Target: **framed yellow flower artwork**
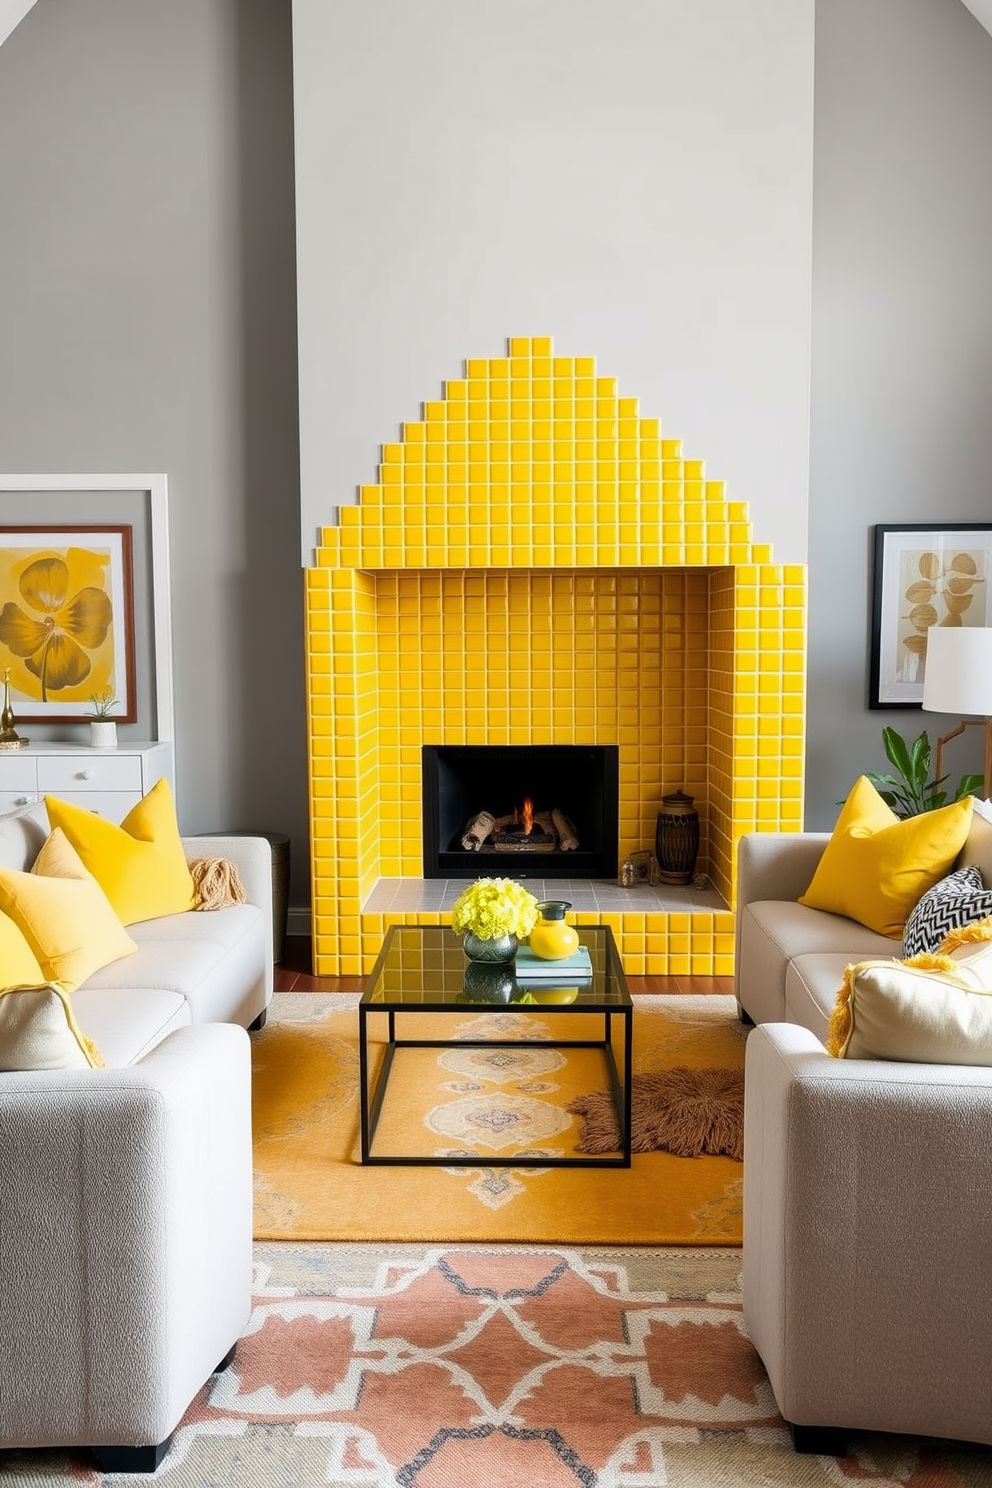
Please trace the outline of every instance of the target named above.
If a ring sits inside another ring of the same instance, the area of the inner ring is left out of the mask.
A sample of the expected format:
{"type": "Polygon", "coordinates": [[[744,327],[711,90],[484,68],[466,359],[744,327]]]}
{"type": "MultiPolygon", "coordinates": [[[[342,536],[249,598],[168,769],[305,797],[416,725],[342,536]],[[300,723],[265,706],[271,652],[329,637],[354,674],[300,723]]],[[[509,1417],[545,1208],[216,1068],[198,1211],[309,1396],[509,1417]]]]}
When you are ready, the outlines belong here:
{"type": "Polygon", "coordinates": [[[9,667],[11,702],[18,722],[57,723],[79,721],[93,715],[96,699],[114,699],[108,716],[123,724],[136,719],[133,574],[131,526],[35,526],[0,526],[0,672],[9,667]]]}

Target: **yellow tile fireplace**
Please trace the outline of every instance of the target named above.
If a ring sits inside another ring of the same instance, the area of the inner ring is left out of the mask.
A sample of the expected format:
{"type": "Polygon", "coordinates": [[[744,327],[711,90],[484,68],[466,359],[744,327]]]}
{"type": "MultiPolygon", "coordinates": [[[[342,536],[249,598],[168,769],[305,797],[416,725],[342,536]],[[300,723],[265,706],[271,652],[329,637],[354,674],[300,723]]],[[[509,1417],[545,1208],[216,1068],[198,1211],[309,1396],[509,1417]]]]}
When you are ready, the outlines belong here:
{"type": "MultiPolygon", "coordinates": [[[[382,879],[415,880],[424,876],[423,747],[568,745],[615,749],[617,760],[616,857],[652,846],[662,795],[681,788],[694,797],[700,820],[699,870],[709,877],[720,903],[702,908],[689,896],[658,908],[632,890],[619,909],[576,915],[586,923],[610,923],[629,974],[732,974],[736,841],[746,830],[801,830],[805,715],[806,569],[773,563],[770,546],[753,542],[747,504],[728,500],[723,482],[706,479],[702,460],[690,459],[589,357],[557,357],[549,337],[510,337],[505,356],[473,359],[381,453],[378,483],[360,487],[358,503],[340,507],[337,525],[324,528],[305,583],[314,970],[319,975],[357,975],[370,970],[389,923],[451,921],[444,909],[381,911],[374,894],[382,879]]],[[[477,870],[516,876],[517,858],[477,870]]]]}

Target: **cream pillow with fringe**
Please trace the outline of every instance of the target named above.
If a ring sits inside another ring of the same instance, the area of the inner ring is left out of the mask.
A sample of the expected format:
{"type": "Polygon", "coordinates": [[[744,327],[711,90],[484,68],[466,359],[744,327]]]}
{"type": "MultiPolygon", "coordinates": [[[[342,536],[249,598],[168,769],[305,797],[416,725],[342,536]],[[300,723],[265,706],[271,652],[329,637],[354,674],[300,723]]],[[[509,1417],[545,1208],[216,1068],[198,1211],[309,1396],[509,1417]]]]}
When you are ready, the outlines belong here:
{"type": "Polygon", "coordinates": [[[104,1062],[95,1044],[82,1033],[76,1022],[68,993],[56,984],[31,987],[7,987],[0,990],[0,1070],[7,1072],[99,1068],[104,1062]]]}
{"type": "Polygon", "coordinates": [[[828,1029],[827,1050],[836,1057],[992,1067],[992,916],[947,935],[938,952],[921,954],[906,960],[871,960],[849,966],[828,1029]]]}

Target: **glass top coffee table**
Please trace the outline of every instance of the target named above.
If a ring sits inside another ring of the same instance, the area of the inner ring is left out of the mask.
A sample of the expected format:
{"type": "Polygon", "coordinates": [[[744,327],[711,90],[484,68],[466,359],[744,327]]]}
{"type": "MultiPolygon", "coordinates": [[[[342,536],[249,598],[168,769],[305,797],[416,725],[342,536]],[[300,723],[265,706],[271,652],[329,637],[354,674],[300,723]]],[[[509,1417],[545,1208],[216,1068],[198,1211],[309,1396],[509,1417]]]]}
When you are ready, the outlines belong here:
{"type": "Polygon", "coordinates": [[[517,981],[512,967],[486,967],[480,972],[466,957],[459,937],[450,929],[437,926],[404,925],[390,927],[359,1004],[359,1043],[362,1164],[496,1167],[631,1167],[632,1003],[612,931],[608,926],[577,927],[581,944],[589,948],[592,976],[517,981]],[[547,1050],[600,1049],[614,1103],[620,1141],[615,1153],[600,1155],[489,1156],[477,1154],[430,1156],[372,1151],[396,1052],[407,1048],[539,1048],[547,1050]],[[470,1013],[537,1014],[554,1028],[550,1039],[457,1037],[454,1016],[450,1038],[437,1036],[437,1014],[458,1015],[460,1029],[470,1013]],[[386,1043],[377,1073],[371,1070],[370,1023],[382,1026],[378,1015],[386,1015],[386,1043]],[[568,1019],[591,1014],[600,1019],[601,1037],[568,1037],[568,1019]],[[416,1036],[425,1014],[433,1015],[432,1037],[416,1036]]]}

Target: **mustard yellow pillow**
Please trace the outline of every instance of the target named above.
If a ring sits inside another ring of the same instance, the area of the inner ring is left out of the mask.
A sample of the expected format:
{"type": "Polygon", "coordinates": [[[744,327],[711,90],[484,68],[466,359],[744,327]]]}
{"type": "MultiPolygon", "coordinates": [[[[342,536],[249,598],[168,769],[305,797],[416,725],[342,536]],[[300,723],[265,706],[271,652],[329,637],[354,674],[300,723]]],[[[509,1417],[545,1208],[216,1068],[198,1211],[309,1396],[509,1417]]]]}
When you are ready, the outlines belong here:
{"type": "Polygon", "coordinates": [[[0,867],[0,911],[11,918],[23,934],[43,973],[42,982],[58,983],[64,991],[72,991],[98,969],[137,950],[104,893],[60,831],[56,830],[43,845],[31,873],[0,867]]]}
{"type": "Polygon", "coordinates": [[[101,887],[124,925],[190,910],[195,905],[195,890],[181,841],[172,795],[167,781],[163,777],[118,825],[76,805],[46,795],[45,802],[51,826],[61,828],[101,887]]]}
{"type": "Polygon", "coordinates": [[[851,918],[882,935],[901,938],[907,918],[919,899],[947,873],[968,836],[972,809],[971,796],[943,808],[902,820],[895,815],[866,777],[861,776],[850,793],[807,891],[800,898],[798,903],[851,918]]]}
{"type": "Polygon", "coordinates": [[[981,1066],[992,1066],[992,917],[947,936],[939,952],[927,952],[906,960],[872,960],[849,966],[828,1028],[827,1050],[836,1057],[981,1066]]]}
{"type": "Polygon", "coordinates": [[[104,1062],[95,1044],[82,1033],[76,1022],[67,992],[58,985],[44,985],[36,987],[7,987],[0,989],[0,1071],[75,1069],[103,1067],[104,1062]]]}

